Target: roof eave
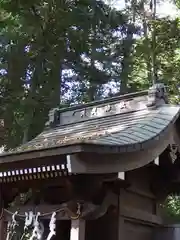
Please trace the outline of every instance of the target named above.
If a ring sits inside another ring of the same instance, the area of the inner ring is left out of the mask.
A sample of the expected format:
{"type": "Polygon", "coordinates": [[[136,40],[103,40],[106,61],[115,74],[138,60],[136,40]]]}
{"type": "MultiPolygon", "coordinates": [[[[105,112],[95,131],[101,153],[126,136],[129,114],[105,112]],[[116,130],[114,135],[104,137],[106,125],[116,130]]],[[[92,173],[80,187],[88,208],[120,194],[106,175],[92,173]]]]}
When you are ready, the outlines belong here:
{"type": "Polygon", "coordinates": [[[15,162],[16,162],[33,159],[42,158],[60,155],[66,155],[83,152],[100,153],[113,154],[122,152],[119,146],[112,145],[103,145],[97,144],[91,143],[93,144],[85,143],[79,143],[77,144],[65,145],[63,146],[38,150],[22,152],[6,153],[1,155],[0,158],[0,164],[15,162]]]}

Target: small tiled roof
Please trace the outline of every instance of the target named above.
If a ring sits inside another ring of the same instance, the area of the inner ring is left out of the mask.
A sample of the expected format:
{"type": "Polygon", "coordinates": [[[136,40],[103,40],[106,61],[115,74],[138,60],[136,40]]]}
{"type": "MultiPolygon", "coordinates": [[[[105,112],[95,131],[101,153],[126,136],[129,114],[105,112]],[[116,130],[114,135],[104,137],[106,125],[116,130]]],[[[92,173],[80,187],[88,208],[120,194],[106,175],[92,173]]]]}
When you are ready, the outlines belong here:
{"type": "MultiPolygon", "coordinates": [[[[55,127],[47,129],[31,141],[7,153],[1,155],[0,160],[4,155],[21,154],[48,149],[61,148],[65,146],[82,145],[106,146],[109,150],[116,146],[116,152],[127,152],[138,151],[142,149],[148,148],[151,143],[165,136],[164,134],[169,127],[174,124],[180,113],[180,106],[173,106],[162,102],[158,105],[149,104],[148,100],[149,98],[147,92],[142,92],[144,93],[131,94],[110,99],[103,102],[102,101],[79,107],[68,108],[59,112],[58,122],[55,127]]],[[[69,149],[66,154],[71,153],[73,152],[69,149]]]]}

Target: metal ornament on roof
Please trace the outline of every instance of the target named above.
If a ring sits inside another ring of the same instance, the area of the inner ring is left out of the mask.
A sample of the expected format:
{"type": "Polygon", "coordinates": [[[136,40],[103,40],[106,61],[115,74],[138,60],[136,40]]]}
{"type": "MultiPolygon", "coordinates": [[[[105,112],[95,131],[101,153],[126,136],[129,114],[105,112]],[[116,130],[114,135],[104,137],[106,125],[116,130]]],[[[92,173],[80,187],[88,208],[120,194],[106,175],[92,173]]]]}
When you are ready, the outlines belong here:
{"type": "Polygon", "coordinates": [[[162,83],[158,83],[160,84],[155,84],[151,87],[149,88],[148,95],[148,100],[147,107],[153,107],[158,105],[159,104],[164,103],[168,103],[168,98],[166,88],[164,84],[162,83]]]}
{"type": "Polygon", "coordinates": [[[54,108],[50,110],[48,115],[49,119],[48,120],[45,124],[46,127],[52,127],[57,125],[58,124],[59,124],[60,119],[59,114],[60,116],[59,109],[60,108],[54,108]]]}
{"type": "Polygon", "coordinates": [[[177,157],[178,152],[178,148],[176,144],[171,144],[170,147],[170,153],[169,153],[173,164],[175,161],[176,161],[178,156],[177,157]]]}

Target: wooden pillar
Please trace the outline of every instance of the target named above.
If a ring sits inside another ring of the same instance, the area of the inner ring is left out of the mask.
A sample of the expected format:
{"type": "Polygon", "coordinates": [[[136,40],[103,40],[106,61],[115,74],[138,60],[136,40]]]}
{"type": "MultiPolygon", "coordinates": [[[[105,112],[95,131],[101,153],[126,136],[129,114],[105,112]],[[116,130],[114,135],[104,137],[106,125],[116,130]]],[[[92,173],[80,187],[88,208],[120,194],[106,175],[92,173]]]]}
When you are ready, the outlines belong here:
{"type": "Polygon", "coordinates": [[[85,220],[79,219],[75,220],[71,220],[71,225],[70,240],[85,240],[85,220]]]}
{"type": "Polygon", "coordinates": [[[4,212],[3,207],[4,209],[3,203],[2,192],[1,185],[0,188],[0,240],[5,240],[6,236],[5,237],[6,229],[5,230],[6,226],[4,217],[4,212]]]}
{"type": "Polygon", "coordinates": [[[5,229],[6,231],[5,227],[6,228],[4,220],[4,218],[3,216],[0,220],[0,240],[5,240],[6,236],[5,235],[5,229]]]}
{"type": "Polygon", "coordinates": [[[118,224],[118,240],[125,240],[124,231],[124,218],[123,217],[119,215],[118,224]]]}
{"type": "Polygon", "coordinates": [[[121,189],[121,190],[118,197],[118,240],[125,240],[125,233],[124,235],[125,229],[124,230],[125,225],[124,222],[124,218],[121,214],[121,210],[123,206],[122,197],[123,193],[123,189],[121,189]]]}

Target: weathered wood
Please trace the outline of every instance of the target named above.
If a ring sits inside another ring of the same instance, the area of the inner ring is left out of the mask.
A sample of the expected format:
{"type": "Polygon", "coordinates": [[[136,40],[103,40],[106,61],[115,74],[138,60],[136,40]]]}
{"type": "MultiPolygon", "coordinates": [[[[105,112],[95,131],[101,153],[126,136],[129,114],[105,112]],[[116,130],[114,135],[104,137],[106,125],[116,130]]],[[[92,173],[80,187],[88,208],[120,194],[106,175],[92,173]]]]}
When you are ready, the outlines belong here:
{"type": "MultiPolygon", "coordinates": [[[[43,175],[44,175],[42,178],[40,173],[37,173],[34,177],[33,174],[28,174],[24,178],[19,178],[18,175],[16,176],[7,177],[3,178],[5,180],[1,180],[0,176],[0,181],[3,181],[1,184],[4,186],[4,190],[7,187],[9,190],[9,187],[13,187],[18,185],[18,188],[23,186],[33,188],[33,186],[42,186],[46,187],[57,186],[65,186],[67,181],[69,181],[69,180],[73,183],[79,178],[83,177],[87,179],[87,178],[91,181],[96,178],[98,182],[102,182],[113,181],[117,179],[117,173],[99,174],[93,174],[89,175],[83,174],[79,175],[71,174],[63,174],[60,170],[59,172],[55,171],[50,171],[52,172],[44,172],[43,175]],[[11,179],[7,180],[8,178],[12,178],[12,181],[11,179]]],[[[16,167],[15,169],[21,169],[20,167],[16,167]]]]}
{"type": "Polygon", "coordinates": [[[150,166],[146,166],[148,167],[145,167],[131,171],[126,173],[126,180],[130,182],[130,186],[126,189],[126,192],[130,192],[145,198],[155,199],[155,197],[151,190],[150,186],[152,181],[154,172],[154,168],[159,171],[160,169],[155,166],[153,168],[150,166]]]}
{"type": "Polygon", "coordinates": [[[3,203],[2,188],[2,186],[0,186],[0,240],[5,240],[6,236],[5,235],[5,228],[4,215],[3,206],[4,208],[3,203]]]}
{"type": "Polygon", "coordinates": [[[150,192],[139,189],[132,186],[131,186],[127,189],[127,193],[128,192],[134,193],[138,195],[146,198],[155,199],[155,197],[152,192],[151,194],[150,192]]]}
{"type": "MultiPolygon", "coordinates": [[[[143,223],[135,221],[134,221],[127,219],[126,221],[125,219],[124,230],[125,239],[130,240],[128,239],[139,240],[155,240],[154,237],[154,233],[153,235],[154,230],[153,226],[143,223]],[[133,239],[132,237],[133,235],[133,239]]],[[[160,240],[164,240],[164,238],[162,239],[158,239],[160,240]]]]}
{"type": "Polygon", "coordinates": [[[147,223],[145,224],[156,225],[162,225],[163,223],[162,218],[159,216],[152,214],[151,214],[147,212],[132,208],[123,207],[121,210],[121,216],[122,216],[129,219],[133,219],[137,221],[141,221],[147,223]]]}
{"type": "Polygon", "coordinates": [[[118,220],[118,240],[124,240],[125,236],[124,235],[124,219],[119,213],[118,220]]]}
{"type": "MultiPolygon", "coordinates": [[[[53,160],[55,156],[63,155],[66,156],[65,154],[70,153],[74,153],[81,152],[82,150],[82,146],[79,144],[73,144],[75,145],[70,146],[72,145],[67,146],[63,145],[59,148],[46,149],[34,151],[29,151],[21,153],[23,154],[16,153],[12,154],[12,153],[6,155],[2,155],[1,159],[0,160],[0,164],[6,165],[7,167],[13,166],[10,164],[13,164],[17,162],[18,160],[19,164],[21,161],[23,166],[24,164],[24,167],[28,167],[29,163],[31,163],[36,164],[37,162],[42,164],[46,163],[45,162],[46,157],[50,157],[53,156],[53,160]],[[29,159],[31,161],[23,161],[29,159]]],[[[52,157],[51,160],[52,162],[52,157]]]]}
{"type": "Polygon", "coordinates": [[[32,168],[45,167],[55,165],[67,164],[66,163],[66,155],[63,155],[59,156],[53,156],[53,158],[49,156],[43,157],[36,157],[35,159],[33,158],[29,161],[19,161],[19,162],[17,165],[16,162],[3,162],[1,165],[0,173],[1,172],[7,171],[5,172],[16,170],[26,169],[27,173],[29,168],[34,169],[32,168]]]}
{"type": "Polygon", "coordinates": [[[21,190],[25,190],[29,188],[37,188],[35,189],[42,188],[48,188],[53,186],[54,187],[66,187],[66,184],[70,177],[72,176],[59,176],[52,178],[48,178],[42,179],[44,178],[39,179],[39,178],[34,179],[30,179],[30,176],[28,180],[23,180],[11,182],[2,183],[2,185],[4,186],[4,190],[6,193],[9,189],[10,188],[17,188],[18,186],[19,193],[21,190]]]}
{"type": "Polygon", "coordinates": [[[122,204],[121,200],[121,196],[119,193],[118,197],[117,212],[118,210],[117,216],[118,214],[118,220],[117,222],[118,226],[118,230],[117,237],[118,235],[118,240],[124,240],[124,219],[122,215],[121,214],[121,208],[123,207],[122,204]]]}
{"type": "Polygon", "coordinates": [[[79,219],[75,220],[71,220],[71,225],[70,236],[70,240],[85,240],[85,224],[86,224],[85,220],[79,219]]]}
{"type": "Polygon", "coordinates": [[[0,220],[0,240],[5,240],[6,236],[5,235],[5,224],[4,217],[2,214],[0,217],[1,217],[0,220]]]}

